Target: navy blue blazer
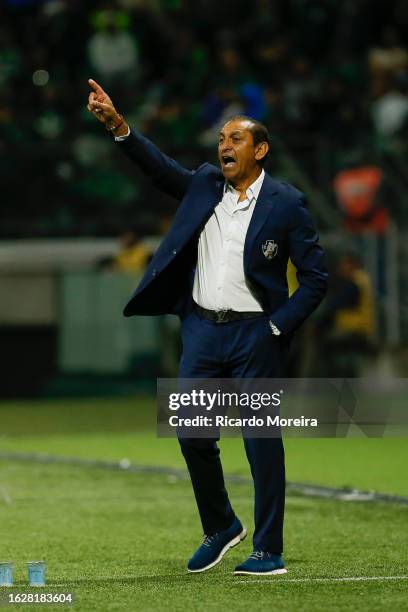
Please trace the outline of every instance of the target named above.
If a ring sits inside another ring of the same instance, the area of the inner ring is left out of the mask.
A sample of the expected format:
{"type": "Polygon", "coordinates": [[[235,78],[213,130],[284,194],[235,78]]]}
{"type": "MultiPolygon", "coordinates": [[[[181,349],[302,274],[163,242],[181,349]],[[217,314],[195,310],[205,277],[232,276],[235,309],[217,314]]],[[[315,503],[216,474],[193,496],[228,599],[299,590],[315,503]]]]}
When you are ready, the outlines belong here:
{"type": "MultiPolygon", "coordinates": [[[[325,294],[327,286],[327,274],[323,260],[323,253],[302,193],[288,184],[275,180],[266,173],[246,235],[244,251],[244,270],[248,287],[277,327],[284,333],[292,332],[308,317],[321,301],[325,294]],[[287,267],[289,256],[297,269],[298,289],[288,298],[287,267]]],[[[223,194],[224,178],[219,168],[207,163],[203,164],[196,171],[189,171],[164,154],[151,141],[132,129],[129,137],[118,144],[128,157],[139,165],[160,189],[180,201],[172,226],[151,261],[143,278],[124,309],[124,316],[141,315],[178,314],[182,319],[192,308],[192,289],[197,258],[197,246],[200,233],[223,194]]]]}

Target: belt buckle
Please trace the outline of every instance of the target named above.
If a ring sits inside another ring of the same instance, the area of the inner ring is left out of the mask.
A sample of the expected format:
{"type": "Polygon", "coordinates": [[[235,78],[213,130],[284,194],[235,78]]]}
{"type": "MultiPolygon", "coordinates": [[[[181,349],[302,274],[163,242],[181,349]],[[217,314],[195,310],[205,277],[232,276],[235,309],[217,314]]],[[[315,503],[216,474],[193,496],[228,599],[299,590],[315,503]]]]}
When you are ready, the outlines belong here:
{"type": "Polygon", "coordinates": [[[217,325],[219,323],[223,323],[228,322],[228,310],[219,310],[221,311],[216,311],[217,318],[216,321],[217,325]]]}

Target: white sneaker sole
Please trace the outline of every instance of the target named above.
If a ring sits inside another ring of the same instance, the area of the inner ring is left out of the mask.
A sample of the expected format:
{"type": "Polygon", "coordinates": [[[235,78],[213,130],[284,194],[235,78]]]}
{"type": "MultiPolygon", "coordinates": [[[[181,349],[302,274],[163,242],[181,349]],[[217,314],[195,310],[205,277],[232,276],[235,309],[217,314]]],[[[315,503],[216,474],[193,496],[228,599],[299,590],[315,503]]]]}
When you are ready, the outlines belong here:
{"type": "Polygon", "coordinates": [[[247,534],[246,528],[244,526],[241,533],[224,546],[219,555],[213,562],[206,566],[202,568],[195,570],[188,569],[188,572],[193,573],[200,573],[208,570],[212,568],[218,564],[222,559],[224,555],[228,552],[228,550],[239,544],[240,542],[244,540],[247,534]]]}
{"type": "Polygon", "coordinates": [[[253,571],[255,572],[247,571],[234,571],[234,575],[254,575],[258,576],[273,575],[287,574],[287,569],[283,568],[280,569],[276,569],[268,572],[259,572],[253,571]]]}

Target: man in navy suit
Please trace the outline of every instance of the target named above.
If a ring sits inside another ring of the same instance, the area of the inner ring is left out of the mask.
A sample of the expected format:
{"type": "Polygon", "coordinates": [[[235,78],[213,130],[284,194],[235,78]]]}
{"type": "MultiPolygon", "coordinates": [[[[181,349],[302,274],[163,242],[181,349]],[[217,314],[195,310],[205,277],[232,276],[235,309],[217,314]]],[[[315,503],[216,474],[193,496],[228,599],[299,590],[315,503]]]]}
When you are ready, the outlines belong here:
{"type": "MultiPolygon", "coordinates": [[[[194,171],[187,170],[161,152],[154,144],[129,127],[108,96],[95,81],[90,80],[89,110],[104,124],[124,151],[160,188],[180,201],[172,227],[153,258],[141,282],[125,307],[124,316],[176,313],[181,317],[183,348],[179,373],[181,378],[263,378],[284,377],[291,336],[296,329],[316,308],[325,294],[327,282],[322,250],[302,193],[291,186],[273,179],[262,169],[269,151],[269,136],[266,127],[249,117],[234,117],[224,125],[220,133],[218,152],[221,169],[206,163],[194,171]],[[297,268],[298,288],[289,298],[286,273],[289,257],[297,268]]],[[[187,564],[189,572],[201,572],[216,566],[230,548],[245,538],[246,530],[234,513],[225,486],[218,446],[215,439],[180,438],[179,442],[188,467],[205,536],[203,542],[187,564]]],[[[235,569],[235,574],[271,575],[286,572],[282,556],[285,489],[284,452],[281,438],[245,438],[244,443],[254,482],[255,496],[255,529],[253,537],[253,554],[235,569]]]]}

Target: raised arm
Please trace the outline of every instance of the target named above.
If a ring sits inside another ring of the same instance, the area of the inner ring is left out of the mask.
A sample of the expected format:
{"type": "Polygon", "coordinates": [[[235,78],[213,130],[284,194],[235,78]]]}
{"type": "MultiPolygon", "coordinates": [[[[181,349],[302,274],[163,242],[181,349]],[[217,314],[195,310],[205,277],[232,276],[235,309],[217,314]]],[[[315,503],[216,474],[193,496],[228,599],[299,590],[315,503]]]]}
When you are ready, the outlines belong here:
{"type": "Polygon", "coordinates": [[[193,173],[180,165],[174,160],[163,153],[149,140],[135,130],[130,129],[125,119],[117,111],[110,97],[96,81],[89,79],[88,83],[92,89],[89,95],[87,108],[99,121],[105,125],[106,129],[112,133],[115,138],[120,138],[118,145],[130,159],[136,163],[147,176],[162,190],[175,198],[180,199],[184,196],[193,173]]]}

